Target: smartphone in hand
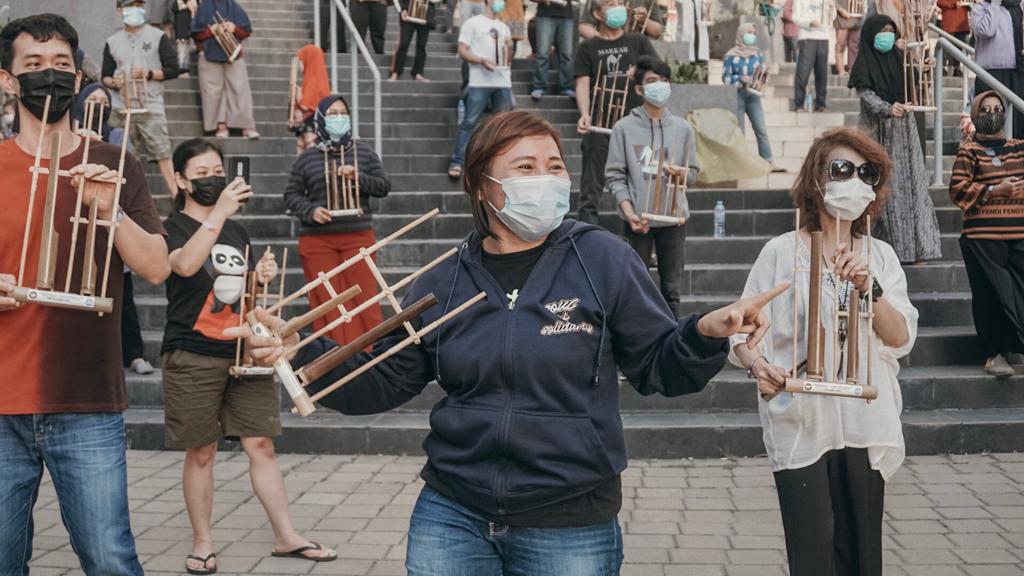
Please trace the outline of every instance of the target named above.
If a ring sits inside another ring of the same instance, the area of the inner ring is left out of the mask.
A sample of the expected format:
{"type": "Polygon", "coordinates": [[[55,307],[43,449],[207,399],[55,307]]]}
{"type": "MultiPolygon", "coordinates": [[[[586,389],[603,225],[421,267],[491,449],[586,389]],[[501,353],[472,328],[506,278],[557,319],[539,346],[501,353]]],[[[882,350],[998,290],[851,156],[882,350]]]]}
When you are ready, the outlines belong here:
{"type": "Polygon", "coordinates": [[[227,178],[228,182],[233,181],[240,176],[247,184],[250,183],[250,157],[246,156],[233,156],[228,158],[228,176],[227,178]]]}

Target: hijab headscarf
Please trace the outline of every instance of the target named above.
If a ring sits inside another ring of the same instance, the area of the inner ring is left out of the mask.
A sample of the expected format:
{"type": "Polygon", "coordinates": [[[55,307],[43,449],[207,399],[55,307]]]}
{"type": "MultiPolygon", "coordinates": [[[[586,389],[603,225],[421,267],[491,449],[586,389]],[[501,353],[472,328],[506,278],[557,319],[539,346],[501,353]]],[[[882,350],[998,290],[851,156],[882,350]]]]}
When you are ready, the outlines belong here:
{"type": "Polygon", "coordinates": [[[897,26],[889,16],[879,14],[866,19],[861,34],[861,50],[851,70],[848,87],[855,89],[867,88],[873,91],[881,98],[891,104],[904,101],[904,72],[902,51],[895,46],[888,52],[884,53],[877,50],[874,45],[875,36],[888,24],[894,27],[897,40],[901,37],[897,26]]]}
{"type": "Polygon", "coordinates": [[[760,54],[760,50],[756,44],[751,46],[746,45],[742,37],[747,33],[757,33],[757,26],[753,23],[746,24],[741,24],[737,29],[735,45],[726,53],[725,57],[736,57],[744,59],[760,54]]]}
{"type": "MultiPolygon", "coordinates": [[[[1002,105],[1006,108],[1006,103],[1002,96],[998,93],[990,90],[982,93],[976,96],[972,103],[971,110],[971,118],[975,125],[983,114],[980,109],[983,101],[990,97],[994,97],[998,99],[1002,105]]],[[[1006,137],[1003,129],[994,134],[983,134],[975,131],[974,136],[976,140],[991,147],[996,147],[1000,148],[1005,143],[1006,137]]],[[[1012,113],[1012,110],[1007,110],[1007,113],[1012,113]]]]}
{"type": "Polygon", "coordinates": [[[76,100],[72,113],[72,118],[83,125],[85,120],[86,101],[92,93],[98,90],[102,90],[107,96],[108,104],[104,107],[102,118],[98,120],[99,126],[96,125],[96,119],[92,126],[82,126],[100,134],[103,140],[108,142],[112,128],[109,124],[109,120],[111,115],[111,95],[109,91],[99,83],[92,83],[83,88],[76,100]]]}
{"type": "Polygon", "coordinates": [[[348,146],[351,140],[352,134],[351,130],[345,136],[340,139],[334,139],[327,133],[326,126],[326,114],[331,105],[340,100],[351,115],[351,109],[344,97],[339,94],[331,94],[320,100],[314,118],[315,127],[317,138],[317,146],[322,149],[328,149],[334,151],[342,150],[348,146]]]}
{"type": "Polygon", "coordinates": [[[299,50],[297,56],[303,65],[302,96],[299,103],[302,109],[308,111],[307,118],[309,114],[313,114],[319,103],[326,97],[330,95],[329,83],[325,65],[325,59],[323,51],[315,45],[309,44],[299,50]]]}

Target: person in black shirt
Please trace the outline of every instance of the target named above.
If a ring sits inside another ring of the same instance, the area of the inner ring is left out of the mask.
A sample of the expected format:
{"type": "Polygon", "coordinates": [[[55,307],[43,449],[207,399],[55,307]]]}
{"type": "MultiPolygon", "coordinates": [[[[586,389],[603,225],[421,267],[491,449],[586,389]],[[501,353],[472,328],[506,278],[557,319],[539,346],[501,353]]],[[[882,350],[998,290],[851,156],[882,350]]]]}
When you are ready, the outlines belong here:
{"type": "Polygon", "coordinates": [[[592,4],[594,19],[599,22],[599,34],[582,42],[577,49],[574,61],[574,74],[576,78],[576,103],[580,116],[576,130],[582,135],[582,168],[578,217],[580,221],[595,224],[599,222],[598,202],[604,188],[604,174],[610,136],[610,125],[600,132],[592,131],[590,127],[602,125],[604,119],[592,118],[591,96],[597,76],[613,78],[615,86],[618,90],[626,89],[627,95],[625,115],[642,103],[642,97],[629,87],[630,70],[641,55],[658,55],[649,40],[643,35],[624,32],[622,28],[626,22],[624,0],[601,0],[592,4]]]}
{"type": "Polygon", "coordinates": [[[398,80],[403,72],[409,45],[414,34],[416,35],[416,49],[414,61],[411,71],[413,78],[419,81],[430,81],[423,75],[427,54],[427,46],[430,29],[436,28],[436,18],[435,3],[427,0],[427,11],[423,23],[412,21],[408,12],[412,0],[398,0],[402,9],[400,16],[400,30],[399,43],[394,52],[392,60],[390,80],[398,80]]]}
{"type": "Polygon", "coordinates": [[[213,465],[220,438],[239,439],[250,461],[250,474],[254,491],[263,505],[274,531],[273,556],[287,555],[319,562],[336,559],[336,554],[306,540],[296,532],[288,510],[288,499],[271,437],[281,435],[279,396],[273,376],[247,377],[244,382],[228,374],[236,355],[236,340],[222,335],[226,327],[239,325],[245,275],[254,267],[258,283],[266,286],[279,273],[275,260],[269,251],[257,262],[245,260],[249,239],[242,225],[229,219],[252,195],[251,187],[240,177],[227,184],[220,149],[200,137],[180,144],[172,155],[178,192],[175,211],[165,223],[172,274],[166,282],[168,302],[167,321],[162,348],[165,415],[165,442],[168,448],[186,449],[182,486],[193,533],[193,548],[185,562],[189,574],[211,574],[217,570],[211,525],[213,498],[213,465]]]}
{"type": "Polygon", "coordinates": [[[559,87],[563,95],[574,98],[575,92],[572,76],[572,61],[574,38],[573,26],[574,6],[572,0],[538,0],[536,16],[534,20],[536,28],[535,68],[531,98],[535,101],[540,101],[548,85],[550,51],[553,44],[557,50],[559,87]]]}

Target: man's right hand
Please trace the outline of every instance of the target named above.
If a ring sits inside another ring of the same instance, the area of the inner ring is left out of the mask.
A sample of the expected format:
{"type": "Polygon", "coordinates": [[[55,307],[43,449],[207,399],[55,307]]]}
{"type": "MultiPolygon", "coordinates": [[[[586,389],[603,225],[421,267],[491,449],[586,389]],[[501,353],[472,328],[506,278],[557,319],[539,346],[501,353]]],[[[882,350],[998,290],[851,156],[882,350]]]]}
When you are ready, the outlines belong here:
{"type": "Polygon", "coordinates": [[[246,201],[253,195],[251,186],[245,182],[243,178],[239,176],[229,183],[221,194],[212,213],[226,220],[235,214],[246,201]]]}
{"type": "Polygon", "coordinates": [[[494,71],[496,67],[495,63],[490,60],[486,59],[482,59],[480,63],[486,70],[490,71],[494,71]]]}
{"type": "Polygon", "coordinates": [[[647,234],[650,230],[650,226],[648,220],[642,218],[634,213],[627,216],[628,222],[633,233],[640,234],[647,234]]]}
{"type": "Polygon", "coordinates": [[[332,221],[332,217],[329,211],[324,207],[317,207],[314,211],[312,218],[316,223],[321,225],[326,224],[332,221]]]}
{"type": "MultiPolygon", "coordinates": [[[[223,331],[223,335],[231,339],[240,338],[246,338],[249,349],[249,354],[256,364],[262,366],[271,366],[283,355],[285,344],[292,346],[300,341],[300,336],[297,332],[293,334],[285,341],[276,336],[259,336],[254,334],[248,324],[228,328],[223,331]]],[[[284,319],[268,313],[262,307],[258,307],[253,310],[258,322],[266,328],[273,334],[286,323],[284,319]]],[[[297,352],[293,351],[286,359],[291,360],[297,352]]]]}
{"type": "Polygon", "coordinates": [[[585,134],[590,131],[591,123],[591,118],[587,115],[581,115],[578,121],[577,126],[577,132],[580,134],[585,134]]]}
{"type": "Polygon", "coordinates": [[[8,296],[15,289],[17,280],[16,277],[10,274],[0,273],[0,312],[14,309],[18,307],[18,304],[13,297],[8,296]]]}

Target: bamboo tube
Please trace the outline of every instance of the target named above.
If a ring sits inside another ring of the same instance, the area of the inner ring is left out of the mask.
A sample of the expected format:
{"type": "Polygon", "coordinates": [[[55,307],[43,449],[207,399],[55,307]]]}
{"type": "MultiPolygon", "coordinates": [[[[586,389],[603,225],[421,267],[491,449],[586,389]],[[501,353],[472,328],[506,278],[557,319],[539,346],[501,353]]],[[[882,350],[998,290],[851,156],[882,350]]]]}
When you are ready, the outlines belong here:
{"type": "MultiPolygon", "coordinates": [[[[68,263],[66,274],[64,292],[70,292],[79,232],[79,223],[74,223],[72,227],[68,263]]],[[[86,275],[95,276],[95,270],[90,273],[90,268],[95,269],[95,252],[86,251],[83,256],[82,293],[86,295],[86,275]]],[[[84,119],[86,130],[91,130],[96,112],[97,102],[87,102],[84,119]]],[[[75,218],[80,216],[84,193],[85,179],[81,178],[77,191],[74,212],[75,218]]],[[[84,135],[82,165],[88,164],[92,138],[84,135]]],[[[93,215],[93,211],[90,206],[88,226],[95,231],[95,225],[96,219],[93,215]]],[[[99,118],[102,122],[102,106],[100,106],[99,118]]],[[[94,280],[91,285],[94,291],[94,280]]]]}
{"type": "MultiPolygon", "coordinates": [[[[111,265],[112,254],[114,246],[115,234],[118,226],[115,218],[111,217],[108,232],[108,238],[106,255],[104,262],[104,272],[101,290],[101,297],[106,297],[111,265]]],[[[112,207],[112,214],[116,212],[119,208],[120,198],[124,181],[124,172],[128,142],[128,138],[125,138],[121,148],[117,173],[117,180],[115,184],[115,190],[112,207]]],[[[126,135],[130,133],[132,114],[129,109],[125,117],[124,132],[126,135]]]]}
{"type": "Polygon", "coordinates": [[[34,206],[38,185],[38,180],[41,169],[41,162],[43,147],[43,143],[48,123],[51,95],[48,94],[45,99],[42,122],[33,166],[28,205],[26,216],[17,282],[18,287],[24,286],[24,269],[26,264],[31,225],[34,213],[34,206]]]}
{"type": "Polygon", "coordinates": [[[823,377],[821,332],[820,311],[822,260],[823,239],[821,231],[811,232],[810,278],[807,323],[807,375],[809,379],[819,380],[823,377]]]}

